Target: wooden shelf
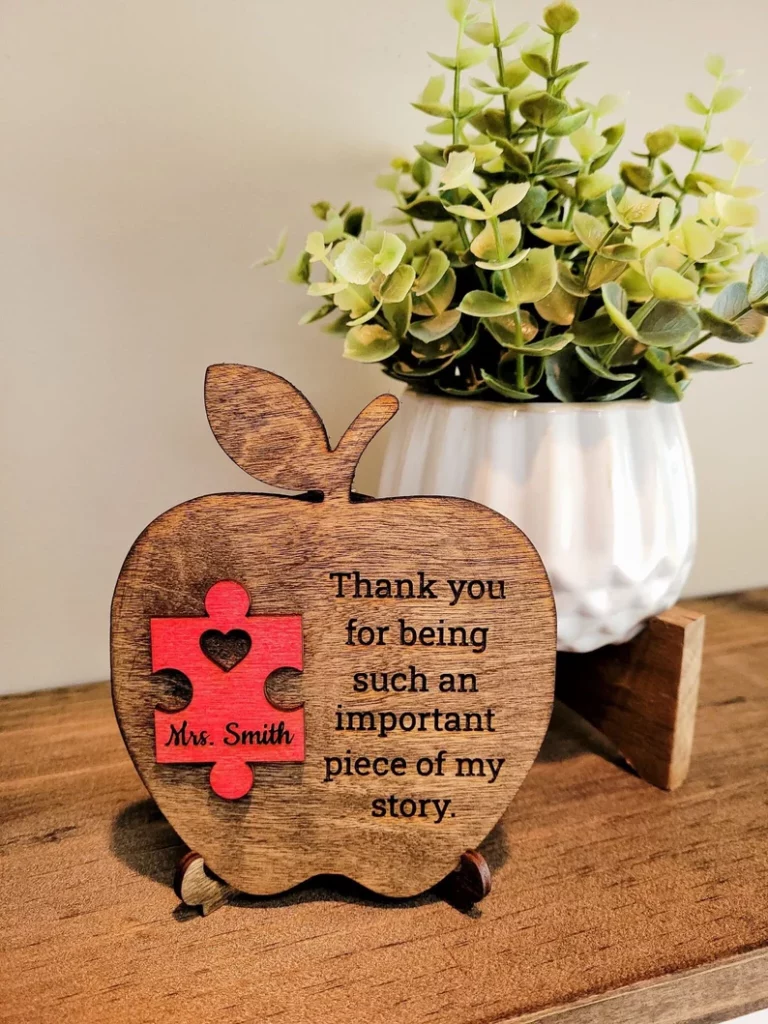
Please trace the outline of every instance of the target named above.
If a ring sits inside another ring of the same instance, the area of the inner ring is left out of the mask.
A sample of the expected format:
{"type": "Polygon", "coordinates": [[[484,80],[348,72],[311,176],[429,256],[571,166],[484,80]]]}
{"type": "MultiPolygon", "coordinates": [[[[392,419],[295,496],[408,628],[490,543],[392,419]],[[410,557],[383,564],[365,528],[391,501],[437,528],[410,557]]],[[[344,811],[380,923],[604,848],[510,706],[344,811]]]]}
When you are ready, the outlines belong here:
{"type": "Polygon", "coordinates": [[[494,869],[494,891],[474,912],[464,914],[432,894],[404,902],[380,900],[341,880],[309,883],[281,898],[243,899],[205,919],[180,906],[170,886],[182,846],[149,800],[123,748],[105,684],[0,699],[0,862],[4,893],[0,908],[0,1020],[35,1022],[95,1022],[289,1021],[293,1024],[462,1024],[498,1022],[637,1024],[724,1020],[768,1003],[768,591],[687,603],[708,615],[700,710],[690,780],[676,793],[664,793],[643,783],[610,756],[599,736],[559,706],[538,762],[483,851],[494,869]]]}

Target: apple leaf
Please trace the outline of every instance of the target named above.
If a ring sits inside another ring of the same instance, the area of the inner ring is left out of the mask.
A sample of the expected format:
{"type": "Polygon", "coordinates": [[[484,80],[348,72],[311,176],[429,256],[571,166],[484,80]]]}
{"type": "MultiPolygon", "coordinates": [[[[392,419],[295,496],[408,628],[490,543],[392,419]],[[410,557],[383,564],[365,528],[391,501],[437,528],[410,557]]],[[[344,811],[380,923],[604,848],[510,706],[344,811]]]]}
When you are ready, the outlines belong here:
{"type": "Polygon", "coordinates": [[[315,409],[298,390],[281,377],[264,370],[238,364],[216,364],[208,368],[205,381],[205,403],[209,424],[219,444],[231,459],[249,475],[267,484],[294,490],[323,490],[324,474],[330,449],[325,428],[315,409]]]}

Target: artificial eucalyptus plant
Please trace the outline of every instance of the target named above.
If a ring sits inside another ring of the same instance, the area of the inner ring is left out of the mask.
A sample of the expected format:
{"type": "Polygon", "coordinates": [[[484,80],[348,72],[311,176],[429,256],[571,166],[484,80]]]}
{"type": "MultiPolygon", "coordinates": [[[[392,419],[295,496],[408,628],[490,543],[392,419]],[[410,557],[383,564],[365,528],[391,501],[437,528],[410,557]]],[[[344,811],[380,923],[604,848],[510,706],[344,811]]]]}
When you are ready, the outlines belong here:
{"type": "Polygon", "coordinates": [[[753,161],[749,144],[733,139],[712,141],[713,119],[735,105],[742,96],[720,57],[710,56],[705,65],[715,84],[709,101],[688,94],[686,107],[702,121],[695,127],[668,125],[645,135],[645,151],[609,170],[624,133],[624,123],[607,123],[619,102],[607,95],[594,105],[568,94],[584,62],[568,63],[566,38],[579,21],[579,11],[567,0],[551,4],[543,11],[542,39],[511,53],[529,26],[501,31],[494,0],[481,0],[482,14],[470,10],[471,0],[446,0],[458,28],[455,54],[429,56],[449,72],[432,77],[414,107],[437,120],[426,130],[436,141],[416,146],[416,160],[397,159],[377,183],[394,195],[394,214],[379,222],[363,207],[314,204],[320,227],[311,233],[291,277],[320,301],[301,323],[333,317],[329,331],[345,334],[344,356],[364,362],[380,362],[386,373],[416,388],[455,396],[523,401],[609,401],[624,397],[679,401],[694,371],[737,368],[741,362],[730,354],[695,352],[710,337],[742,344],[761,334],[768,314],[768,256],[759,253],[745,283],[743,271],[747,254],[757,252],[749,231],[757,222],[756,189],[738,183],[742,169],[753,161]],[[731,161],[731,177],[715,177],[700,168],[705,155],[723,151],[731,161]],[[679,146],[689,154],[683,174],[669,161],[679,146]],[[484,64],[491,67],[491,76],[466,79],[465,72],[484,64]]]}

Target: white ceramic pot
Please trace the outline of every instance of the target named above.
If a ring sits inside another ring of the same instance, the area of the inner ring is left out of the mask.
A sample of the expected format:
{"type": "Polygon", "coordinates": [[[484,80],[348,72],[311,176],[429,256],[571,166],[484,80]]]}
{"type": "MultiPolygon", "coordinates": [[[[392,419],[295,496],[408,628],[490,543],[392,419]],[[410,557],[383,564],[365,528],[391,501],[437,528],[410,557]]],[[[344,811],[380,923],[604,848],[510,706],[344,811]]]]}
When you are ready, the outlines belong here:
{"type": "Polygon", "coordinates": [[[539,550],[550,577],[558,610],[558,650],[584,652],[632,638],[646,619],[675,604],[692,566],[696,539],[695,483],[689,448],[679,406],[648,401],[626,400],[613,403],[575,403],[507,404],[446,398],[407,391],[392,425],[379,485],[379,495],[454,495],[478,501],[504,514],[523,530],[539,550]]]}

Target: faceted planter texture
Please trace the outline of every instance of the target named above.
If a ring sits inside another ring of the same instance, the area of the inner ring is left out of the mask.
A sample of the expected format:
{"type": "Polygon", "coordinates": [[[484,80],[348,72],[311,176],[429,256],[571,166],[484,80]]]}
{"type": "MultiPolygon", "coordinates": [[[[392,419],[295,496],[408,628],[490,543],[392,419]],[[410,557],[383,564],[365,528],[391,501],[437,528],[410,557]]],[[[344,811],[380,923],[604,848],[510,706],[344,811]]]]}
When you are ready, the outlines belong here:
{"type": "Polygon", "coordinates": [[[454,495],[478,501],[504,514],[523,530],[539,550],[553,586],[557,606],[559,651],[584,652],[632,638],[646,619],[675,604],[692,566],[696,537],[695,485],[689,448],[679,406],[639,400],[607,403],[517,405],[446,398],[406,391],[400,412],[393,421],[379,485],[379,496],[416,495],[454,495]]]}

